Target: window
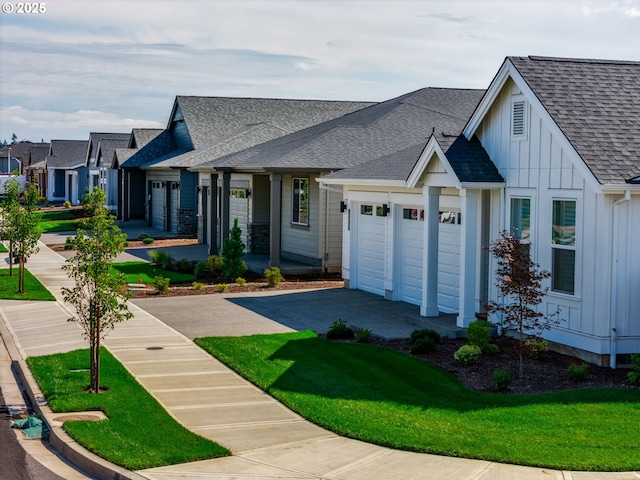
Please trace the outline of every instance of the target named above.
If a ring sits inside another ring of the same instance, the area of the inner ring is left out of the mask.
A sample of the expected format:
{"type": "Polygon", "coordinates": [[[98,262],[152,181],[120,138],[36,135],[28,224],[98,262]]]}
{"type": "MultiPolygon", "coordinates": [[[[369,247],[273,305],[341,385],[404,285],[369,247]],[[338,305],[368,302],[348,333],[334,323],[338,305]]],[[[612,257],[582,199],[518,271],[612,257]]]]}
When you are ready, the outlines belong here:
{"type": "Polygon", "coordinates": [[[518,239],[524,241],[530,241],[531,207],[531,200],[527,198],[511,198],[511,233],[518,239]]]}
{"type": "Polygon", "coordinates": [[[553,200],[552,252],[552,290],[558,292],[570,294],[574,294],[575,286],[575,254],[576,232],[576,202],[572,200],[553,200]]]}
{"type": "Polygon", "coordinates": [[[512,137],[524,137],[526,133],[526,115],[525,117],[526,110],[526,106],[525,101],[514,101],[512,104],[512,137]]]}
{"type": "Polygon", "coordinates": [[[439,211],[439,223],[454,224],[461,225],[461,213],[454,211],[439,211]]]}
{"type": "Polygon", "coordinates": [[[245,189],[230,189],[230,196],[233,198],[245,198],[247,197],[245,189]]]}
{"type": "Polygon", "coordinates": [[[293,191],[292,214],[292,222],[297,224],[308,225],[308,198],[309,182],[308,178],[293,178],[293,191]]]}

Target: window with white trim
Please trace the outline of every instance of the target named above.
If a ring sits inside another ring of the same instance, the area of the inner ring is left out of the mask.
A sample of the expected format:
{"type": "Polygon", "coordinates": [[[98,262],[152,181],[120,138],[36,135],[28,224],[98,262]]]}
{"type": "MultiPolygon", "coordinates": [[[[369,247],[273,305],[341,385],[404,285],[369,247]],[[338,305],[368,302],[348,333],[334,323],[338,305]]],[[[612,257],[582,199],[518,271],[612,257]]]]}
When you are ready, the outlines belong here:
{"type": "Polygon", "coordinates": [[[531,237],[531,199],[527,198],[511,198],[511,210],[510,219],[511,233],[518,239],[522,241],[529,242],[531,237]]]}
{"type": "Polygon", "coordinates": [[[552,250],[552,290],[556,292],[574,295],[575,291],[575,260],[576,238],[576,200],[553,200],[552,250]]]}
{"type": "Polygon", "coordinates": [[[308,225],[308,212],[309,204],[308,206],[309,196],[309,178],[293,178],[292,201],[292,223],[304,225],[308,225]]]}

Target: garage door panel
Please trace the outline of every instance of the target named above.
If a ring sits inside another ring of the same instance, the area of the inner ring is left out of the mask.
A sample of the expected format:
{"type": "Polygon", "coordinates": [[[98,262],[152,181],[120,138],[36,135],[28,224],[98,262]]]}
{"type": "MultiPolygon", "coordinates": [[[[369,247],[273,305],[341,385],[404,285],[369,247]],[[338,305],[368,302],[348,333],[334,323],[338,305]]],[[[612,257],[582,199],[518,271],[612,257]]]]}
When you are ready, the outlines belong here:
{"type": "Polygon", "coordinates": [[[385,243],[385,234],[386,226],[385,217],[378,217],[374,215],[358,215],[358,236],[357,259],[357,288],[384,296],[385,243]]]}
{"type": "Polygon", "coordinates": [[[459,307],[460,252],[460,225],[443,223],[439,225],[439,246],[438,269],[438,306],[440,310],[446,313],[454,313],[458,311],[459,307]]]}
{"type": "Polygon", "coordinates": [[[151,190],[152,198],[152,227],[159,230],[164,230],[165,226],[164,218],[165,212],[165,189],[159,186],[161,182],[152,182],[152,192],[151,190]]]}

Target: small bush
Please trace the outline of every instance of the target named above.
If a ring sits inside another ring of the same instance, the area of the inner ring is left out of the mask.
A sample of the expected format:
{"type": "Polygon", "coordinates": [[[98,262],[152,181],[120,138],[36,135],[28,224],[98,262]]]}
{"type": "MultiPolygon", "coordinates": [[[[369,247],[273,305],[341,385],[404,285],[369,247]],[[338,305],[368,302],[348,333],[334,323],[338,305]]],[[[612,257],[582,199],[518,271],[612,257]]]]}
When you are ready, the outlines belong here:
{"type": "Polygon", "coordinates": [[[341,319],[339,319],[331,324],[327,333],[327,339],[334,339],[332,340],[341,339],[350,339],[354,338],[354,331],[349,327],[347,325],[345,321],[341,319]]]}
{"type": "Polygon", "coordinates": [[[71,206],[71,202],[67,200],[63,203],[63,206],[66,208],[70,208],[71,206]]]}
{"type": "Polygon", "coordinates": [[[66,237],[66,239],[64,247],[65,250],[70,250],[74,248],[74,245],[75,237],[66,237]]]}
{"type": "Polygon", "coordinates": [[[161,293],[165,293],[169,290],[170,280],[169,278],[159,276],[155,276],[157,277],[154,277],[154,285],[157,291],[161,293]]]}
{"type": "Polygon", "coordinates": [[[441,340],[440,334],[434,330],[430,329],[419,329],[421,330],[416,330],[411,333],[410,338],[410,344],[412,345],[418,340],[424,338],[431,338],[435,344],[439,344],[441,340]]]}
{"type": "Polygon", "coordinates": [[[276,266],[272,266],[264,271],[264,276],[266,279],[269,287],[275,287],[284,280],[284,278],[281,273],[280,269],[276,266]]]}
{"type": "Polygon", "coordinates": [[[236,277],[235,283],[241,286],[244,286],[246,283],[246,279],[245,279],[242,277],[238,277],[237,279],[236,277]]]}
{"type": "Polygon", "coordinates": [[[163,269],[168,270],[172,270],[174,261],[170,254],[160,250],[153,250],[148,253],[153,263],[163,269]]]}
{"type": "Polygon", "coordinates": [[[192,273],[193,271],[193,266],[192,262],[185,258],[181,258],[175,262],[175,268],[177,272],[182,273],[192,273]]]}
{"type": "Polygon", "coordinates": [[[143,241],[147,238],[149,238],[149,235],[147,233],[141,232],[137,237],[138,240],[143,241]]]}
{"type": "Polygon", "coordinates": [[[200,282],[194,281],[192,284],[193,289],[199,291],[204,289],[205,285],[205,284],[200,282]]]}
{"type": "Polygon", "coordinates": [[[631,360],[634,365],[633,371],[627,373],[627,377],[629,382],[637,385],[640,381],[640,354],[636,353],[636,354],[631,355],[631,360]]]}
{"type": "Polygon", "coordinates": [[[434,339],[429,336],[424,336],[426,337],[418,338],[411,346],[411,354],[425,354],[433,352],[436,350],[436,343],[434,339]]]}
{"type": "Polygon", "coordinates": [[[359,328],[355,333],[355,336],[356,342],[361,343],[369,343],[371,339],[372,333],[370,329],[363,328],[359,328]]]}
{"type": "Polygon", "coordinates": [[[547,340],[541,339],[533,339],[531,340],[527,340],[524,344],[531,358],[539,360],[543,359],[547,356],[549,348],[549,344],[547,340]]]}
{"type": "Polygon", "coordinates": [[[478,346],[483,353],[497,353],[498,350],[496,345],[491,344],[491,338],[489,332],[491,326],[490,322],[482,320],[470,322],[467,332],[467,340],[469,344],[478,346]]]}
{"type": "Polygon", "coordinates": [[[224,293],[228,288],[228,284],[224,283],[220,283],[216,285],[216,290],[221,293],[224,293]]]}
{"type": "Polygon", "coordinates": [[[476,363],[481,356],[482,352],[479,346],[470,344],[466,344],[459,348],[454,354],[454,358],[458,361],[464,364],[469,364],[476,363]]]}
{"type": "Polygon", "coordinates": [[[213,274],[213,269],[211,268],[211,264],[207,261],[198,261],[196,264],[194,274],[198,278],[210,278],[213,274]]]}
{"type": "Polygon", "coordinates": [[[589,371],[589,364],[585,363],[580,364],[582,365],[570,364],[568,370],[572,381],[577,382],[581,382],[585,380],[589,371]]]}
{"type": "Polygon", "coordinates": [[[507,370],[503,369],[498,369],[493,374],[493,381],[497,388],[501,392],[506,392],[510,386],[513,382],[513,378],[510,375],[507,370]]]}
{"type": "Polygon", "coordinates": [[[154,239],[150,237],[147,237],[142,240],[143,242],[143,243],[148,245],[153,243],[154,241],[154,239]]]}

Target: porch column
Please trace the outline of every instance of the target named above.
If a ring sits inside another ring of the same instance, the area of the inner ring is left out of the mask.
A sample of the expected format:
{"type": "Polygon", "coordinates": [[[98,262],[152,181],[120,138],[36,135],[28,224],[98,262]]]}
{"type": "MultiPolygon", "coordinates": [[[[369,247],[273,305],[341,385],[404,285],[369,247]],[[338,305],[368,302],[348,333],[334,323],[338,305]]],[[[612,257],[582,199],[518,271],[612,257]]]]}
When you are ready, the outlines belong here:
{"type": "Polygon", "coordinates": [[[461,234],[460,277],[459,300],[459,313],[457,319],[457,326],[465,328],[475,320],[476,269],[478,256],[477,248],[478,208],[480,190],[474,189],[461,189],[460,194],[462,202],[461,209],[462,220],[461,229],[461,234]]]}
{"type": "Polygon", "coordinates": [[[441,187],[423,187],[424,209],[423,259],[422,298],[420,313],[421,316],[432,317],[437,317],[439,313],[437,302],[437,298],[438,290],[437,286],[438,276],[438,247],[439,241],[438,237],[439,229],[439,198],[441,191],[441,187]]]}
{"type": "Polygon", "coordinates": [[[218,198],[218,174],[210,174],[210,186],[209,207],[208,209],[211,220],[208,224],[209,232],[207,236],[208,242],[209,255],[218,255],[218,247],[217,226],[219,221],[218,198]]]}
{"type": "Polygon", "coordinates": [[[269,266],[280,266],[281,223],[281,202],[282,174],[271,174],[270,177],[270,224],[269,261],[269,266]]]}
{"type": "Polygon", "coordinates": [[[224,172],[222,178],[221,207],[220,218],[221,216],[221,240],[220,245],[221,249],[229,236],[230,224],[230,205],[229,207],[230,199],[230,180],[231,176],[230,172],[224,172]]]}

